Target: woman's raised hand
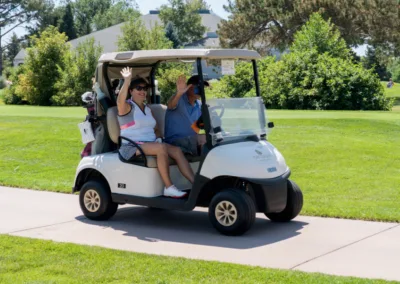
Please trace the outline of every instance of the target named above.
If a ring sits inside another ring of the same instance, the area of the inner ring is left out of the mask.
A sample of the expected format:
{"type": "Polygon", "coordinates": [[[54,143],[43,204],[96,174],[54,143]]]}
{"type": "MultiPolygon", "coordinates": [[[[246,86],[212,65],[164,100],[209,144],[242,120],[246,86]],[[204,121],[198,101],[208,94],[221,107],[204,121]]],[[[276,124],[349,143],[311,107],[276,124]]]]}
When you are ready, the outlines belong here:
{"type": "Polygon", "coordinates": [[[122,69],[121,74],[124,78],[125,79],[130,79],[132,76],[132,68],[130,68],[126,67],[122,69]]]}

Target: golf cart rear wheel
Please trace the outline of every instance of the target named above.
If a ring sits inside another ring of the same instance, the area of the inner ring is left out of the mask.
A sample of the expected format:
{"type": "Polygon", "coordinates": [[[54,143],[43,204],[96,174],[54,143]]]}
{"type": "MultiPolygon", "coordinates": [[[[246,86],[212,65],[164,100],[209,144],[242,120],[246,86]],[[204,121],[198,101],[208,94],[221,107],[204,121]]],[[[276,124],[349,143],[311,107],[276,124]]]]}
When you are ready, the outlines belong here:
{"type": "Polygon", "coordinates": [[[287,191],[287,204],[285,208],[282,212],[276,213],[268,213],[264,214],[272,221],[277,222],[286,222],[290,221],[298,215],[302,209],[303,205],[303,196],[301,191],[299,187],[294,181],[288,180],[287,191]]]}
{"type": "Polygon", "coordinates": [[[209,215],[210,221],[214,228],[222,234],[234,236],[235,235],[241,235],[248,231],[253,224],[255,220],[256,211],[254,203],[250,196],[245,193],[244,191],[236,189],[227,189],[218,193],[213,197],[209,206],[209,215]]]}
{"type": "Polygon", "coordinates": [[[113,202],[111,196],[110,192],[107,185],[102,181],[98,180],[90,180],[84,184],[81,189],[79,197],[80,205],[82,211],[86,217],[92,220],[106,220],[112,217],[116,212],[118,208],[118,204],[113,202]]]}

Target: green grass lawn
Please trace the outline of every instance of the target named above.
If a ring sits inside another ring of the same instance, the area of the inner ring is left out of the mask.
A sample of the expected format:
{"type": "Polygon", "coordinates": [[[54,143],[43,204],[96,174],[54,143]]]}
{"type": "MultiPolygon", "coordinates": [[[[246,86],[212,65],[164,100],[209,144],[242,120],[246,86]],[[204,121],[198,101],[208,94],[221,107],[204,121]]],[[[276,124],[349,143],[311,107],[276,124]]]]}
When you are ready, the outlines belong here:
{"type": "Polygon", "coordinates": [[[215,262],[198,261],[181,258],[155,256],[73,244],[59,243],[48,241],[0,235],[0,283],[24,283],[170,283],[316,283],[390,283],[382,280],[371,280],[348,277],[339,277],[315,273],[306,273],[295,271],[271,269],[215,262]]]}
{"type": "Polygon", "coordinates": [[[385,90],[387,96],[390,97],[399,97],[400,99],[400,84],[396,82],[395,81],[395,85],[391,88],[388,88],[386,87],[388,82],[386,81],[382,81],[381,83],[383,86],[385,90]]]}
{"type": "MultiPolygon", "coordinates": [[[[360,112],[278,111],[267,111],[268,118],[276,123],[269,139],[283,154],[292,171],[292,177],[303,190],[305,201],[302,214],[307,215],[390,221],[400,221],[399,203],[400,199],[400,147],[400,137],[399,133],[400,121],[400,112],[360,112]]],[[[83,148],[77,124],[83,120],[87,110],[80,108],[53,108],[18,106],[0,106],[0,130],[2,134],[0,141],[0,184],[11,186],[63,192],[71,192],[76,168],[80,160],[80,153],[83,148]]]]}
{"type": "Polygon", "coordinates": [[[386,95],[389,97],[393,97],[395,98],[395,102],[394,106],[392,110],[395,111],[400,111],[400,84],[396,82],[395,81],[395,85],[391,88],[388,88],[386,87],[387,83],[387,81],[382,81],[381,83],[384,87],[386,95]]]}

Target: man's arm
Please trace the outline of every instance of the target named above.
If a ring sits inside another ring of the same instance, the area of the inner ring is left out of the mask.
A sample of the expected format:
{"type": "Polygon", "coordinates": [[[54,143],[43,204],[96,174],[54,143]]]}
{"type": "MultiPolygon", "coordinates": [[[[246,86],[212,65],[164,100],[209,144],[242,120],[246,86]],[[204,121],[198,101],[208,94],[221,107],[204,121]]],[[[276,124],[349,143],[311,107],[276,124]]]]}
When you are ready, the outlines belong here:
{"type": "Polygon", "coordinates": [[[180,99],[185,92],[192,86],[191,83],[188,87],[186,84],[186,79],[184,75],[180,75],[178,79],[176,84],[177,86],[177,93],[170,98],[167,103],[168,110],[169,109],[175,109],[180,99]]]}
{"type": "MultiPolygon", "coordinates": [[[[161,137],[161,133],[158,126],[157,121],[154,129],[154,131],[157,139],[158,138],[164,138],[162,137],[161,137]]],[[[156,120],[154,114],[151,112],[152,116],[156,122],[156,120]]]]}

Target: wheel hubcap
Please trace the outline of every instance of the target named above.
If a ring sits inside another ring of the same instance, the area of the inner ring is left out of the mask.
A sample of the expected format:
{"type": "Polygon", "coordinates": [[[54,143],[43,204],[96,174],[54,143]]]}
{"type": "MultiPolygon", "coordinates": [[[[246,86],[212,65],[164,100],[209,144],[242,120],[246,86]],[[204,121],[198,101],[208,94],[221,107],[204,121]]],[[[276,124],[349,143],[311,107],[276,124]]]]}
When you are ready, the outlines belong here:
{"type": "Polygon", "coordinates": [[[94,190],[91,189],[87,191],[84,196],[84,203],[87,210],[91,212],[96,212],[100,207],[100,197],[98,193],[94,190]]]}
{"type": "Polygon", "coordinates": [[[236,221],[238,216],[236,207],[230,202],[228,201],[222,201],[217,204],[215,211],[215,214],[216,218],[221,225],[225,226],[229,226],[233,225],[236,221]]]}

